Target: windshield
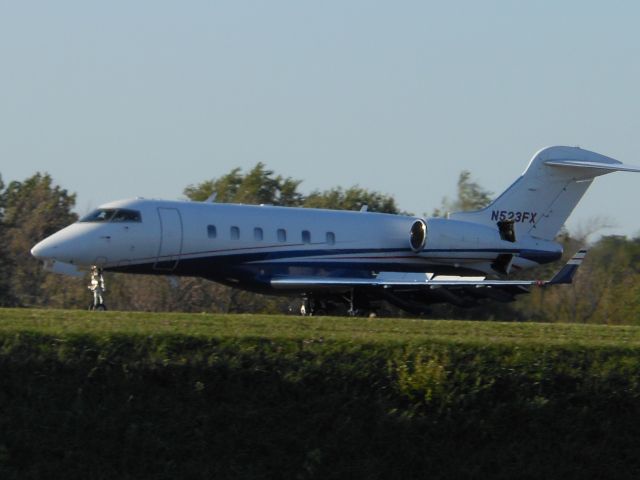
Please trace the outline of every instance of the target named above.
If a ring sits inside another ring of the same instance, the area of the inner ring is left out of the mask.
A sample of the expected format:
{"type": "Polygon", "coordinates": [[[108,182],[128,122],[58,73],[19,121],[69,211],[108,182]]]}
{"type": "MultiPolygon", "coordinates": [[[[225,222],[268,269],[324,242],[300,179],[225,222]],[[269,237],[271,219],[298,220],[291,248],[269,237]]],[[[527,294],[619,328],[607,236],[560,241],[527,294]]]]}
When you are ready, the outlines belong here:
{"type": "Polygon", "coordinates": [[[96,209],[79,220],[79,222],[141,222],[141,216],[139,211],[124,209],[96,209]]]}

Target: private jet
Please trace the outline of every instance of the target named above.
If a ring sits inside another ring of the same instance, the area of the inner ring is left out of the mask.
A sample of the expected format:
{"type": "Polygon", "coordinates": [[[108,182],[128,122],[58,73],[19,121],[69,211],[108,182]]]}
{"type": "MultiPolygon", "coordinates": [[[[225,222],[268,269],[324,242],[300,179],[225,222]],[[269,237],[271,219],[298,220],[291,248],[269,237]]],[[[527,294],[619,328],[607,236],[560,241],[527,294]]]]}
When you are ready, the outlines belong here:
{"type": "MultiPolygon", "coordinates": [[[[349,211],[184,201],[165,201],[138,198],[107,203],[35,245],[30,252],[55,270],[86,269],[99,273],[104,272],[202,277],[226,285],[260,293],[297,296],[302,299],[301,313],[307,315],[323,313],[340,304],[352,315],[372,308],[382,300],[414,314],[424,312],[430,304],[445,302],[467,307],[487,298],[507,303],[534,288],[570,283],[586,251],[580,250],[551,280],[513,280],[514,273],[559,260],[564,252],[555,237],[596,176],[618,171],[640,172],[639,168],[578,147],[556,146],[542,149],[534,155],[523,174],[488,206],[478,211],[452,213],[446,218],[427,218],[360,211],[349,211]]],[[[106,309],[101,296],[97,308],[106,309]]]]}

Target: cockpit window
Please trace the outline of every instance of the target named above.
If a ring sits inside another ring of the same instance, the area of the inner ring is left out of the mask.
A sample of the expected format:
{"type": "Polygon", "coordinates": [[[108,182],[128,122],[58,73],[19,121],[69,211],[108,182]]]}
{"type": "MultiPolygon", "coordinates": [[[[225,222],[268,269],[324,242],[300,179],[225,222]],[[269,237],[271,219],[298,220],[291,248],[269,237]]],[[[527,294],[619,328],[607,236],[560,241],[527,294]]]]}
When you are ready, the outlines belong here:
{"type": "Polygon", "coordinates": [[[114,209],[97,209],[88,214],[80,219],[79,222],[108,222],[114,214],[116,210],[114,209]]]}
{"type": "Polygon", "coordinates": [[[141,217],[140,212],[134,210],[118,209],[114,215],[111,219],[111,222],[141,222],[141,217]]]}
{"type": "Polygon", "coordinates": [[[141,222],[141,216],[139,211],[124,209],[97,209],[83,217],[78,221],[83,222],[141,222]]]}

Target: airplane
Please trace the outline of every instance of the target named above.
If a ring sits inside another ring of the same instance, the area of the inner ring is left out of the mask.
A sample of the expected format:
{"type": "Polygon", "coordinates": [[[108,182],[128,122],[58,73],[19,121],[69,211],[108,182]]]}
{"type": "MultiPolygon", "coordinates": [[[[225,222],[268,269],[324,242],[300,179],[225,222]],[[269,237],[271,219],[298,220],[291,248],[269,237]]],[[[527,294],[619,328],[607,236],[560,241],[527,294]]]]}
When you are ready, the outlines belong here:
{"type": "MultiPolygon", "coordinates": [[[[481,210],[452,213],[447,218],[431,218],[360,211],[346,211],[225,203],[134,199],[107,203],[35,245],[30,253],[63,271],[90,267],[92,271],[200,277],[241,289],[268,294],[297,296],[302,298],[301,314],[308,315],[325,313],[331,308],[345,305],[350,316],[372,307],[382,300],[411,313],[424,313],[431,304],[445,302],[467,307],[487,298],[507,303],[534,287],[570,283],[586,252],[581,250],[550,281],[512,280],[512,273],[560,260],[564,249],[554,239],[595,177],[616,171],[640,172],[639,168],[579,147],[553,146],[536,152],[522,175],[489,205],[481,210]]],[[[106,309],[101,300],[98,309],[106,309]]]]}

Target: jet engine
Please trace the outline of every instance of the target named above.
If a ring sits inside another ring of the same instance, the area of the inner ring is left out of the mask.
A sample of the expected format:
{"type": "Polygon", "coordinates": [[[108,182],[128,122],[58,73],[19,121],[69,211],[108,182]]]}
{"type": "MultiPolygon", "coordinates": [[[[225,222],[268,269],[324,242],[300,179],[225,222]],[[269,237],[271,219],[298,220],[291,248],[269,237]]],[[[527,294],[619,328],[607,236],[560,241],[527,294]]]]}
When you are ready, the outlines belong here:
{"type": "Polygon", "coordinates": [[[421,251],[424,247],[426,243],[427,237],[427,227],[426,223],[421,219],[417,219],[412,225],[410,232],[410,244],[413,251],[417,253],[421,251]]]}

